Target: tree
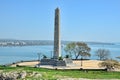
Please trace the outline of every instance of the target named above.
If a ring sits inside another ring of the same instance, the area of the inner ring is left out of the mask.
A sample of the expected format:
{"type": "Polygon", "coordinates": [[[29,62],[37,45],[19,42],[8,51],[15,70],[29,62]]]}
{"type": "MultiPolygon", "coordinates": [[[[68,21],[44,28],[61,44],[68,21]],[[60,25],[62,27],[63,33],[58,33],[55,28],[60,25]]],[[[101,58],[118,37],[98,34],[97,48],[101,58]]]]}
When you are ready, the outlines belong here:
{"type": "Polygon", "coordinates": [[[88,57],[90,57],[92,55],[89,53],[91,49],[92,48],[88,47],[89,46],[85,43],[81,42],[77,42],[76,45],[76,52],[75,56],[77,60],[80,55],[81,57],[81,59],[88,57]]]}
{"type": "Polygon", "coordinates": [[[78,59],[79,56],[81,56],[81,58],[90,57],[90,53],[89,53],[91,49],[88,47],[86,43],[80,42],[74,43],[76,42],[72,42],[72,43],[67,44],[65,48],[65,51],[69,53],[70,55],[74,54],[76,60],[77,59],[78,59]]]}
{"type": "Polygon", "coordinates": [[[65,52],[69,54],[69,57],[72,57],[72,54],[75,54],[75,47],[76,45],[73,41],[72,43],[68,43],[65,48],[65,50],[64,48],[65,52]]]}
{"type": "Polygon", "coordinates": [[[111,71],[115,69],[116,68],[120,68],[120,63],[118,61],[114,60],[106,60],[100,63],[99,64],[100,67],[104,67],[108,70],[106,71],[111,71]]]}
{"type": "Polygon", "coordinates": [[[100,60],[105,60],[109,58],[110,52],[109,50],[105,49],[98,49],[95,53],[95,57],[96,55],[99,59],[100,60]]]}

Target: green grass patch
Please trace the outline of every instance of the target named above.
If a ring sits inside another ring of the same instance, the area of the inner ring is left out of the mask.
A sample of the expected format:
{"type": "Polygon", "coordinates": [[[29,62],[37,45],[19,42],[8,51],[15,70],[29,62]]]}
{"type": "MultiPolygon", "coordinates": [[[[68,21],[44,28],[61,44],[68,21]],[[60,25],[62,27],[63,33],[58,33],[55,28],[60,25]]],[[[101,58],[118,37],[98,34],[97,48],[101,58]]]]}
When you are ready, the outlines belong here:
{"type": "MultiPolygon", "coordinates": [[[[113,72],[99,71],[90,71],[90,70],[86,72],[85,71],[75,70],[53,70],[49,69],[39,68],[25,67],[4,67],[0,66],[0,70],[7,71],[5,72],[9,71],[7,72],[17,70],[23,70],[29,72],[37,72],[42,74],[42,78],[40,78],[44,80],[45,79],[50,79],[55,80],[59,78],[65,78],[63,77],[72,78],[81,78],[96,79],[120,79],[120,72],[113,72]]],[[[30,77],[28,75],[27,79],[29,79],[30,78],[31,80],[35,78],[33,76],[32,78],[30,77]]]]}

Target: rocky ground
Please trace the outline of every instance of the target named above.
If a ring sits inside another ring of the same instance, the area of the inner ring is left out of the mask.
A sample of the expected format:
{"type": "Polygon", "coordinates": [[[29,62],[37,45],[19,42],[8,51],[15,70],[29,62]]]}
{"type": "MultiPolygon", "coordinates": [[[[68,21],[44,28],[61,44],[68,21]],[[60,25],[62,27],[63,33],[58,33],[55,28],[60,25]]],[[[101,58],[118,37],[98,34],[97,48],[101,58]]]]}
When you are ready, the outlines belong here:
{"type": "Polygon", "coordinates": [[[32,78],[30,77],[38,78],[42,77],[42,74],[36,72],[32,72],[20,71],[12,71],[8,72],[0,72],[0,80],[29,80],[25,78],[32,78]]]}
{"type": "MultiPolygon", "coordinates": [[[[41,78],[43,77],[43,74],[42,73],[34,72],[18,71],[16,71],[4,72],[0,71],[0,80],[49,80],[50,79],[45,79],[41,78]],[[31,78],[32,78],[33,79],[31,79],[31,78]]],[[[58,76],[56,75],[54,76],[58,78],[54,80],[120,80],[118,79],[93,79],[79,78],[70,78],[63,76],[65,77],[62,76],[58,76]]]]}

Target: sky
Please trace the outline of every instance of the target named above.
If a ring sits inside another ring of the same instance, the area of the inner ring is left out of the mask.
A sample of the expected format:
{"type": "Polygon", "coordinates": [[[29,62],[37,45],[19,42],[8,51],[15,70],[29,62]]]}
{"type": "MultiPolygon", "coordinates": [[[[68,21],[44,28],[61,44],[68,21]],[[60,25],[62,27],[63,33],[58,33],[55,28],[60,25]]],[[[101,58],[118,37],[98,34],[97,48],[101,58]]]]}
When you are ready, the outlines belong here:
{"type": "Polygon", "coordinates": [[[104,42],[120,42],[120,0],[0,0],[0,39],[11,39],[30,40],[53,40],[54,38],[54,18],[55,10],[58,6],[60,10],[60,22],[61,30],[60,28],[61,34],[61,40],[70,41],[85,41],[104,42]]]}

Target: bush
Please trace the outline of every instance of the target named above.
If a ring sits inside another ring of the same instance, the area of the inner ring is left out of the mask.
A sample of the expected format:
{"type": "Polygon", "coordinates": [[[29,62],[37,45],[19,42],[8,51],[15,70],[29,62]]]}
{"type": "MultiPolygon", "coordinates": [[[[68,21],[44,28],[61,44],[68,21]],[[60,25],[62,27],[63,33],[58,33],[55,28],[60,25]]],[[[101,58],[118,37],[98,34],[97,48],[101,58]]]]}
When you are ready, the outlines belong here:
{"type": "Polygon", "coordinates": [[[48,57],[45,55],[43,55],[43,59],[46,59],[48,57]]]}
{"type": "Polygon", "coordinates": [[[68,55],[66,55],[65,58],[70,58],[70,56],[68,55]]]}
{"type": "Polygon", "coordinates": [[[61,58],[60,56],[58,60],[63,60],[62,56],[61,58]]]}
{"type": "Polygon", "coordinates": [[[114,60],[107,60],[105,61],[104,61],[100,63],[99,64],[100,67],[106,67],[104,68],[108,71],[111,71],[115,69],[116,68],[120,68],[120,63],[118,61],[114,60]]]}

